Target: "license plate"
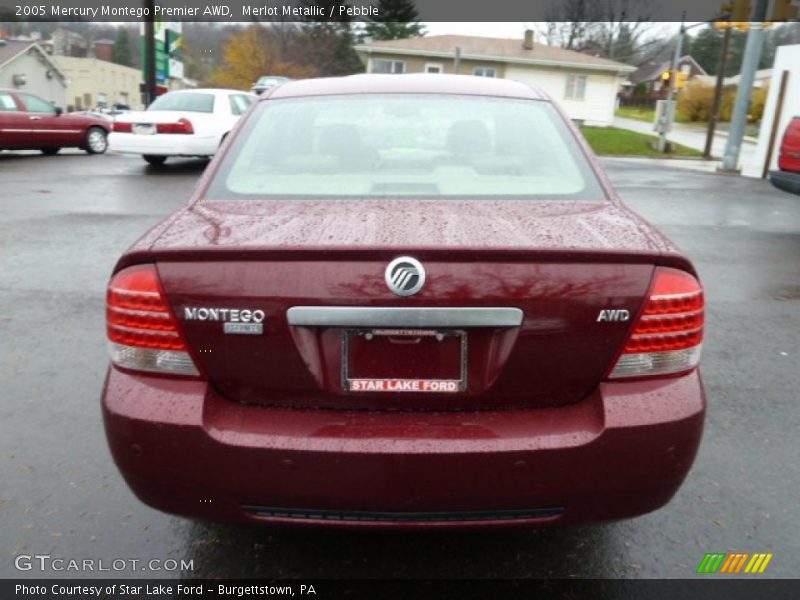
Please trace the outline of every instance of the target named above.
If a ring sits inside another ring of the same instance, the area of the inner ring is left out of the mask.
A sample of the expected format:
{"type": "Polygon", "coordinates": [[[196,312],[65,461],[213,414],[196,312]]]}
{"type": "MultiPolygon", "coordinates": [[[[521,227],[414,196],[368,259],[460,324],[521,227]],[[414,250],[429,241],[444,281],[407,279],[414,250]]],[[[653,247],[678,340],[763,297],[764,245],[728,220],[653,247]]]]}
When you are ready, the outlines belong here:
{"type": "Polygon", "coordinates": [[[140,135],[152,135],[156,132],[156,128],[154,124],[134,124],[132,128],[134,133],[140,135]]]}
{"type": "Polygon", "coordinates": [[[460,330],[408,329],[359,329],[344,331],[343,336],[343,385],[345,390],[353,392],[382,393],[458,393],[466,390],[467,332],[460,330]]]}

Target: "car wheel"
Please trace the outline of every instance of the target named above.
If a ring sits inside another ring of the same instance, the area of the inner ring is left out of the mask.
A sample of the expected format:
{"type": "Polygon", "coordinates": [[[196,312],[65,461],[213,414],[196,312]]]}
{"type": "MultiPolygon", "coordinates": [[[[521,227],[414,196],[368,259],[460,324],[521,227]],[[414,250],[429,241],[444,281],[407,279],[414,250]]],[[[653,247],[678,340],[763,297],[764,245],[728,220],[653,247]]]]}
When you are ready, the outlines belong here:
{"type": "Polygon", "coordinates": [[[91,127],[87,132],[84,147],[87,153],[92,154],[102,154],[106,152],[108,146],[107,133],[102,127],[91,127]]]}
{"type": "Polygon", "coordinates": [[[167,159],[167,156],[151,155],[143,155],[144,160],[151,165],[155,166],[159,166],[164,164],[167,159]]]}
{"type": "Polygon", "coordinates": [[[60,147],[49,147],[45,148],[41,148],[40,151],[45,155],[54,155],[58,153],[61,149],[60,147]]]}

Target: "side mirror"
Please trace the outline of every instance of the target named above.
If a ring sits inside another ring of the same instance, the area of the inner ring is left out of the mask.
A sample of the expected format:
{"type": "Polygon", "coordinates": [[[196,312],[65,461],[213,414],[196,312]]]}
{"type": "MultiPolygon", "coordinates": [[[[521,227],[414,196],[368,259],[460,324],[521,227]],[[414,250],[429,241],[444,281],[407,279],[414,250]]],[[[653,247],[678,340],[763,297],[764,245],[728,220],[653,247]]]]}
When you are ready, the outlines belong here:
{"type": "Polygon", "coordinates": [[[63,113],[63,108],[59,107],[55,107],[55,115],[58,116],[62,115],[63,113]]]}

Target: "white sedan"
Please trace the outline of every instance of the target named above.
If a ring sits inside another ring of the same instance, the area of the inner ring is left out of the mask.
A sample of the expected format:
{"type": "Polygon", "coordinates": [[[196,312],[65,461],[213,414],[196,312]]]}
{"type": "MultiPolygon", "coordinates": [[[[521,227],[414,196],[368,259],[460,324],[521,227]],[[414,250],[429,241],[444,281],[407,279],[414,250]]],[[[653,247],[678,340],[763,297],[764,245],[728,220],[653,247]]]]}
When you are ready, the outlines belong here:
{"type": "Polygon", "coordinates": [[[220,89],[194,89],[169,92],[159,97],[144,111],[123,113],[117,117],[108,140],[110,149],[118,153],[139,154],[151,165],[162,165],[169,156],[193,156],[208,157],[213,155],[240,117],[258,97],[252,94],[236,90],[220,89]]]}

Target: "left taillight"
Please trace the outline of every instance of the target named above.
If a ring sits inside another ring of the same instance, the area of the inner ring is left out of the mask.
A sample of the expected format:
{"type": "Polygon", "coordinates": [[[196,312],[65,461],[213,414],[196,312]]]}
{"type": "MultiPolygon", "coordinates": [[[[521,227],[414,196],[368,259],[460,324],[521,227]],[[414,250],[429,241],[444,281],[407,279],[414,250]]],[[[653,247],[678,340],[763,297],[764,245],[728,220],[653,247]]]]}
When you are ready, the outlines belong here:
{"type": "Polygon", "coordinates": [[[113,132],[124,133],[128,133],[132,132],[132,123],[126,122],[114,122],[112,125],[113,132]]]}
{"type": "Polygon", "coordinates": [[[131,266],[114,275],[108,286],[106,314],[111,360],[115,365],[128,369],[157,373],[198,376],[199,372],[190,355],[176,320],[167,303],[154,264],[131,266]]]}

